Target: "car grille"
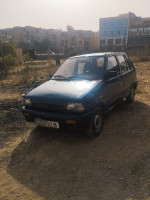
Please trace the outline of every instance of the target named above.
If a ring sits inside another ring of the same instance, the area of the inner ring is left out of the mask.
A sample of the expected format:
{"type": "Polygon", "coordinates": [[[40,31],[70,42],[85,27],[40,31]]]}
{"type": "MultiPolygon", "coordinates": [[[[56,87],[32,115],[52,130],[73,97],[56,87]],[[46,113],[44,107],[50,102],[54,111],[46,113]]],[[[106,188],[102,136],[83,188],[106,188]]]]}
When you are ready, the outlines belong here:
{"type": "Polygon", "coordinates": [[[46,111],[53,111],[51,112],[60,111],[64,111],[65,109],[65,105],[59,104],[45,104],[32,102],[32,106],[30,108],[37,110],[46,111]]]}

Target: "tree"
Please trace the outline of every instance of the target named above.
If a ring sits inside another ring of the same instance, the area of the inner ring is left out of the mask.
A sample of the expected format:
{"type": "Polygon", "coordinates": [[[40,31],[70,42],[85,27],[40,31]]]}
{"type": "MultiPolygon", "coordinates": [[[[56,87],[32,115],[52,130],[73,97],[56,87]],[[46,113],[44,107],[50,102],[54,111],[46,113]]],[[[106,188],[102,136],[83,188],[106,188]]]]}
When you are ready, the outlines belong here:
{"type": "Polygon", "coordinates": [[[71,26],[69,25],[68,25],[66,27],[67,31],[71,31],[75,29],[71,26]]]}
{"type": "Polygon", "coordinates": [[[4,42],[0,44],[1,48],[0,50],[1,50],[0,54],[1,52],[0,56],[2,57],[8,55],[12,55],[10,56],[16,57],[16,53],[14,47],[11,43],[7,42],[4,42]]]}
{"type": "Polygon", "coordinates": [[[8,42],[2,42],[4,43],[0,43],[0,73],[6,75],[8,74],[8,71],[10,67],[16,64],[16,53],[14,48],[13,45],[8,42]]]}
{"type": "Polygon", "coordinates": [[[29,43],[26,42],[22,42],[17,45],[18,48],[22,48],[24,50],[31,48],[30,47],[29,43]]]}
{"type": "Polygon", "coordinates": [[[48,39],[44,39],[41,41],[34,41],[34,45],[33,43],[34,48],[38,50],[38,51],[43,53],[47,52],[51,45],[50,41],[48,39]]]}

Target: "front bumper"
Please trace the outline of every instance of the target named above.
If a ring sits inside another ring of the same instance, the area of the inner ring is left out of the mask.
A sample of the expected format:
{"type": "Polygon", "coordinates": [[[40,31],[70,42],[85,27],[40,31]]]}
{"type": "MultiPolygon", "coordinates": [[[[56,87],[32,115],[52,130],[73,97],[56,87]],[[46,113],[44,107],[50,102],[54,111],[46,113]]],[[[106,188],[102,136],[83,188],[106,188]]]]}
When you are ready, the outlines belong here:
{"type": "Polygon", "coordinates": [[[25,106],[23,106],[21,110],[24,115],[26,120],[30,122],[34,122],[35,118],[40,118],[46,120],[55,121],[60,123],[60,127],[68,125],[66,122],[66,120],[72,120],[76,121],[76,125],[79,126],[87,126],[87,124],[90,119],[92,112],[92,111],[84,113],[79,114],[65,113],[59,113],[43,112],[35,110],[25,108],[25,106]],[[25,113],[28,113],[28,116],[25,115],[25,113]]]}

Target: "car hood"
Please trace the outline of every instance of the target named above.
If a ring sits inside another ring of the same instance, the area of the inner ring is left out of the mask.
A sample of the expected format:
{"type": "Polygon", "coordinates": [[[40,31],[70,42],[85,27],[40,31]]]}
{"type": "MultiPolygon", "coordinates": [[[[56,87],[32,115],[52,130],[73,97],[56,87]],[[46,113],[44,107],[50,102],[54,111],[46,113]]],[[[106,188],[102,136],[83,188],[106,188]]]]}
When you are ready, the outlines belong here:
{"type": "Polygon", "coordinates": [[[43,102],[47,102],[52,103],[50,102],[57,103],[62,103],[62,100],[65,104],[65,102],[79,100],[81,96],[82,96],[92,89],[92,88],[100,82],[102,81],[100,80],[82,80],[76,81],[78,80],[72,81],[50,80],[36,88],[27,94],[26,97],[31,99],[33,101],[43,102]]]}

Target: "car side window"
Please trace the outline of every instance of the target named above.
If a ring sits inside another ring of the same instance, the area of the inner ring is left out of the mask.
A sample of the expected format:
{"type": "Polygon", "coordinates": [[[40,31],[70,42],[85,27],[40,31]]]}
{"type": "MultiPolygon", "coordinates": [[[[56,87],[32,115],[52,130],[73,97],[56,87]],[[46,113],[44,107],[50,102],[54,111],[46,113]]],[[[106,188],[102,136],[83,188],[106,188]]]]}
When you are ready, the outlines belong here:
{"type": "Polygon", "coordinates": [[[125,55],[124,58],[125,59],[128,70],[131,70],[132,68],[130,64],[129,60],[125,55]]]}
{"type": "Polygon", "coordinates": [[[122,55],[118,55],[120,56],[117,56],[119,63],[121,71],[121,73],[124,73],[128,71],[128,67],[124,57],[122,55]]]}
{"type": "Polygon", "coordinates": [[[131,60],[129,59],[128,58],[129,65],[130,63],[130,68],[133,70],[135,70],[135,68],[131,60]]]}
{"type": "Polygon", "coordinates": [[[108,74],[109,78],[115,77],[118,73],[119,75],[119,70],[117,61],[115,57],[116,56],[111,56],[109,57],[108,57],[107,72],[107,73],[108,74]],[[109,75],[110,73],[111,75],[110,77],[109,75]]]}

